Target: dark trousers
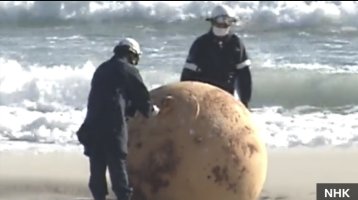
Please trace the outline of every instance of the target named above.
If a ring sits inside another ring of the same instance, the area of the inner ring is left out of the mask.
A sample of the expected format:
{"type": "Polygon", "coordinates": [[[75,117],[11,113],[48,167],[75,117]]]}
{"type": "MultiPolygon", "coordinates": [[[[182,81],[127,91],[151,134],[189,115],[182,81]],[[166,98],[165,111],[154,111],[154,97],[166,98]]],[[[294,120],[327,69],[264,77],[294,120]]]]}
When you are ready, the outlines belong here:
{"type": "Polygon", "coordinates": [[[109,193],[108,192],[106,177],[106,170],[108,166],[113,191],[119,200],[130,200],[131,195],[133,190],[129,186],[128,176],[126,166],[126,160],[119,156],[111,152],[97,153],[99,152],[91,154],[89,157],[90,163],[90,173],[89,187],[92,194],[95,200],[105,200],[105,196],[109,193]]]}

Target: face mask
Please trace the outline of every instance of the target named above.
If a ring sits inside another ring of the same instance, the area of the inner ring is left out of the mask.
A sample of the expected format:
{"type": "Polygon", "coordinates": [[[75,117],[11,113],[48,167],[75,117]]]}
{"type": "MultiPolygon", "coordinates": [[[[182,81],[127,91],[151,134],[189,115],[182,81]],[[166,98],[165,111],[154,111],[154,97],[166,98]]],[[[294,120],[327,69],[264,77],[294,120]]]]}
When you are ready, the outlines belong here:
{"type": "Polygon", "coordinates": [[[228,34],[230,29],[230,27],[224,28],[220,28],[213,26],[213,30],[212,28],[214,34],[217,36],[224,36],[228,34]]]}
{"type": "Polygon", "coordinates": [[[128,56],[128,59],[129,63],[134,64],[132,65],[137,65],[139,61],[139,54],[130,53],[128,56]]]}

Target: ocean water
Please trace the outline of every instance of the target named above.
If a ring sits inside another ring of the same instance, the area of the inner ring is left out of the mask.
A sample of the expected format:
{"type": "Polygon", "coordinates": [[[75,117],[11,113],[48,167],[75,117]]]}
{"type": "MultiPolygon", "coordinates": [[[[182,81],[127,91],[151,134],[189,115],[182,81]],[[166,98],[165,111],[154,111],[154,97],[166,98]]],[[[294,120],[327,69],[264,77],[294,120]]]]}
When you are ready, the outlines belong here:
{"type": "Polygon", "coordinates": [[[253,92],[251,104],[253,117],[260,129],[268,148],[292,148],[303,147],[315,148],[327,146],[353,147],[358,145],[358,20],[358,2],[331,1],[261,2],[122,2],[16,2],[6,1],[0,3],[0,151],[27,149],[38,151],[47,150],[77,150],[81,148],[77,140],[75,133],[85,117],[90,82],[94,71],[99,64],[112,56],[112,50],[116,42],[123,37],[133,37],[141,43],[144,53],[138,66],[148,88],[152,89],[164,84],[178,81],[187,53],[194,39],[208,30],[210,25],[204,19],[216,4],[223,3],[232,7],[240,21],[233,29],[243,39],[252,62],[253,92]]]}

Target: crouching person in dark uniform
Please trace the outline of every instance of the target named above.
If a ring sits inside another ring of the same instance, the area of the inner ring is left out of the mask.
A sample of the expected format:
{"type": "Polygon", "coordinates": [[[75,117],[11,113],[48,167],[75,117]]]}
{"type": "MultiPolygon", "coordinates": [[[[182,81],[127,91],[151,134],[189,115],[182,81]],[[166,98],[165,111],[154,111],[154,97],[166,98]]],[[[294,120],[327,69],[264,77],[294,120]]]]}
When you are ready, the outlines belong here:
{"type": "Polygon", "coordinates": [[[90,173],[89,188],[95,200],[104,200],[108,192],[106,178],[106,171],[108,166],[109,173],[112,185],[112,189],[119,200],[129,200],[132,193],[132,189],[129,185],[128,176],[126,167],[127,145],[128,137],[126,120],[129,115],[133,116],[137,110],[147,118],[158,114],[159,110],[156,106],[151,104],[149,92],[144,84],[138,71],[134,66],[138,64],[139,56],[141,52],[139,44],[133,38],[124,38],[114,49],[114,56],[110,59],[100,65],[95,72],[91,84],[91,88],[88,99],[87,114],[83,123],[77,133],[78,138],[85,150],[85,155],[89,157],[90,167],[90,173]],[[130,114],[125,112],[130,110],[130,114]]]}
{"type": "Polygon", "coordinates": [[[240,99],[243,104],[248,108],[248,104],[251,98],[251,92],[252,88],[250,66],[251,62],[247,54],[246,49],[242,41],[237,35],[230,32],[231,26],[237,21],[233,11],[228,7],[224,5],[219,5],[214,8],[211,14],[211,17],[206,19],[211,22],[211,27],[209,31],[196,39],[191,46],[186,62],[182,71],[180,81],[199,81],[211,84],[224,90],[233,95],[236,99],[240,99]]]}

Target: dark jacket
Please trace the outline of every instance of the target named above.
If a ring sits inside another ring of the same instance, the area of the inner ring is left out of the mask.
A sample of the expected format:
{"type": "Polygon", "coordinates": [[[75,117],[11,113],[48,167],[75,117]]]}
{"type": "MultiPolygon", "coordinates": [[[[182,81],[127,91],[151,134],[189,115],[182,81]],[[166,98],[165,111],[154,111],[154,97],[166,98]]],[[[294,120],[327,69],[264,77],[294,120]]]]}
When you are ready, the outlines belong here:
{"type": "Polygon", "coordinates": [[[136,68],[125,62],[120,61],[113,56],[111,59],[101,64],[95,71],[91,84],[91,88],[88,99],[87,113],[86,118],[77,133],[80,143],[84,145],[85,149],[85,154],[88,155],[94,152],[109,151],[121,154],[125,156],[127,153],[127,144],[128,138],[126,118],[134,115],[137,110],[141,112],[144,116],[149,117],[152,107],[149,92],[144,84],[140,75],[136,68]]]}
{"type": "Polygon", "coordinates": [[[238,87],[241,101],[246,105],[250,101],[251,97],[252,84],[251,83],[250,61],[246,51],[246,49],[240,38],[235,34],[230,34],[221,39],[214,35],[211,30],[209,32],[197,38],[193,43],[190,49],[189,54],[186,60],[186,63],[182,71],[180,80],[185,81],[187,80],[205,82],[216,86],[234,95],[234,89],[238,87]],[[237,81],[235,87],[235,78],[237,81]]]}

